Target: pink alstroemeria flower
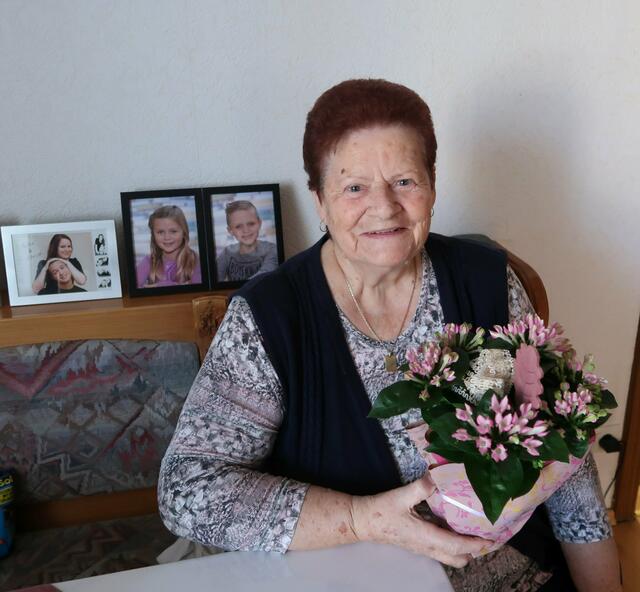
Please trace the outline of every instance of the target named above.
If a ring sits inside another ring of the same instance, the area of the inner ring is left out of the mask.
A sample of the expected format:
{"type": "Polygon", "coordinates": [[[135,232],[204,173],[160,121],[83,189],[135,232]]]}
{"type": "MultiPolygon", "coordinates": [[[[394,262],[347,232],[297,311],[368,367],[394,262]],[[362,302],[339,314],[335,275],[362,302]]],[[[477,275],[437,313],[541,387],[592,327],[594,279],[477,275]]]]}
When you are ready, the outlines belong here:
{"type": "Polygon", "coordinates": [[[506,448],[502,444],[498,444],[494,449],[491,454],[491,458],[496,462],[503,461],[507,459],[508,455],[506,448]]]}
{"type": "Polygon", "coordinates": [[[491,399],[490,408],[494,413],[499,414],[497,413],[504,414],[509,408],[509,403],[508,399],[505,395],[500,399],[494,394],[491,399]]]}
{"type": "Polygon", "coordinates": [[[485,436],[479,436],[476,440],[476,446],[481,454],[485,454],[491,450],[492,443],[491,439],[485,436]]]}
{"type": "Polygon", "coordinates": [[[494,425],[494,423],[491,419],[481,415],[478,415],[476,419],[478,434],[485,435],[489,433],[494,425]]]}
{"type": "Polygon", "coordinates": [[[540,454],[537,449],[539,447],[544,443],[539,440],[532,438],[526,438],[521,444],[527,451],[531,456],[539,456],[540,454]]]}
{"type": "Polygon", "coordinates": [[[472,441],[473,439],[469,434],[464,428],[460,428],[457,430],[451,436],[451,437],[459,441],[472,441]]]}

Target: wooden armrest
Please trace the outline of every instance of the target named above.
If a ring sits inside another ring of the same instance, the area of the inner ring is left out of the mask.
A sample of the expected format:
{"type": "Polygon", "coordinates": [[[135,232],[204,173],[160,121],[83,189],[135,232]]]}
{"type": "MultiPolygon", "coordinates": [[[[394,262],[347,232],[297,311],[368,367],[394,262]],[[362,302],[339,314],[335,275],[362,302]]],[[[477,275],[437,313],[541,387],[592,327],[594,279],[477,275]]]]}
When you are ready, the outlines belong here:
{"type": "Polygon", "coordinates": [[[16,510],[17,516],[16,523],[19,531],[30,531],[69,526],[109,520],[158,513],[156,486],[142,489],[83,496],[66,499],[17,505],[16,510]]]}
{"type": "Polygon", "coordinates": [[[192,302],[193,319],[195,328],[196,338],[196,343],[198,347],[201,361],[203,360],[208,350],[212,340],[226,312],[229,299],[228,295],[224,295],[216,294],[194,298],[192,302]]]}

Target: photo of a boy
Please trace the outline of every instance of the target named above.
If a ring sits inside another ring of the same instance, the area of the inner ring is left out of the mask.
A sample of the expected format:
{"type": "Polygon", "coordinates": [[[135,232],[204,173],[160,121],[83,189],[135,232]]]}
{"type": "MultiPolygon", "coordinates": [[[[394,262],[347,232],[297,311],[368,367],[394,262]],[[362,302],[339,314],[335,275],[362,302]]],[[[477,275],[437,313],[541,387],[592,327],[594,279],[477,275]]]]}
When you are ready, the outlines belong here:
{"type": "Polygon", "coordinates": [[[262,221],[254,204],[247,200],[237,200],[228,203],[225,208],[227,231],[234,237],[237,242],[224,248],[217,258],[217,281],[242,281],[247,280],[259,274],[275,270],[278,266],[278,257],[276,244],[258,238],[261,230],[262,221]]]}

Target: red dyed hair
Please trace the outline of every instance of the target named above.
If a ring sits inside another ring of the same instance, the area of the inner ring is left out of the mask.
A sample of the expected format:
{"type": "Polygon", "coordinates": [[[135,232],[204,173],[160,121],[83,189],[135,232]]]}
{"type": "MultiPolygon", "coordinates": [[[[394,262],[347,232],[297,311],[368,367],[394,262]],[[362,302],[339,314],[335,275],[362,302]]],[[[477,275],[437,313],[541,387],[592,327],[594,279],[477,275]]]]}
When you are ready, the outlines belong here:
{"type": "Polygon", "coordinates": [[[319,192],[322,188],[325,158],[341,139],[351,132],[370,127],[382,125],[404,125],[416,131],[424,143],[425,165],[429,174],[433,189],[435,182],[435,166],[437,146],[430,109],[417,93],[402,85],[379,79],[355,79],[342,82],[324,92],[317,100],[308,114],[303,143],[304,168],[307,173],[309,189],[319,192]]]}

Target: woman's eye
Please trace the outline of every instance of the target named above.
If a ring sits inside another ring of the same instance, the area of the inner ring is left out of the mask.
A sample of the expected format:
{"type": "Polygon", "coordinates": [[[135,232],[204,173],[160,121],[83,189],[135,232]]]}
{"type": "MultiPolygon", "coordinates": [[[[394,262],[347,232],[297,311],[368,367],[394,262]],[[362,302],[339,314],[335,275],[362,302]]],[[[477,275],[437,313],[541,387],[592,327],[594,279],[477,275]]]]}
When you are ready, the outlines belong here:
{"type": "Polygon", "coordinates": [[[349,185],[347,188],[347,192],[350,193],[357,193],[361,191],[362,189],[363,188],[359,185],[355,184],[353,185],[349,185]]]}
{"type": "Polygon", "coordinates": [[[411,179],[405,178],[407,179],[400,179],[396,182],[397,184],[398,185],[403,187],[410,186],[413,184],[413,180],[411,179]]]}

